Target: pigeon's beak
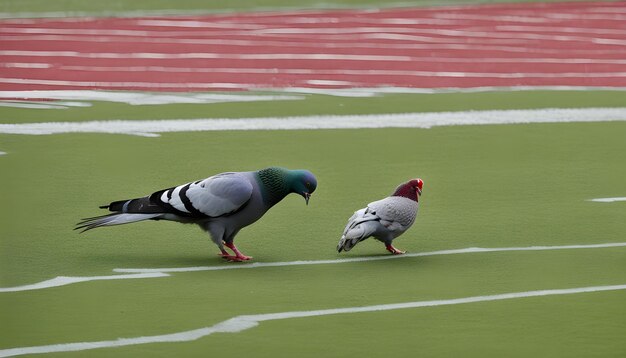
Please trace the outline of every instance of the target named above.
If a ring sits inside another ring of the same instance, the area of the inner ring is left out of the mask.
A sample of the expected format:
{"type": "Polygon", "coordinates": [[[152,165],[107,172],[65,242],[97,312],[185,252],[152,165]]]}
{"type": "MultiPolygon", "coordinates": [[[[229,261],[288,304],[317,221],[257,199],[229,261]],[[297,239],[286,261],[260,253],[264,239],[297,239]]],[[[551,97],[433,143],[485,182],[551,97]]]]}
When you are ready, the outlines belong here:
{"type": "Polygon", "coordinates": [[[303,196],[305,199],[306,205],[308,205],[310,197],[311,197],[311,194],[306,192],[304,194],[303,192],[303,196]]]}

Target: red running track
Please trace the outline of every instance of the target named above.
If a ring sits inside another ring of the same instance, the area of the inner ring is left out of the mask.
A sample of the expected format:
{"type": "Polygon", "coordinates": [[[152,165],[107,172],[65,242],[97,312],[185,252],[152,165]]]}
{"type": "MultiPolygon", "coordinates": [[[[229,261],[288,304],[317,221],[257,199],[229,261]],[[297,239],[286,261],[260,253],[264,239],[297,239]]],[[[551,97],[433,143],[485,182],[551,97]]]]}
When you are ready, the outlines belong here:
{"type": "Polygon", "coordinates": [[[0,21],[0,91],[89,89],[171,91],[278,89],[290,87],[319,88],[390,87],[431,88],[463,88],[493,86],[569,86],[626,87],[626,2],[576,2],[572,3],[520,4],[366,10],[269,12],[176,17],[9,19],[0,21]]]}

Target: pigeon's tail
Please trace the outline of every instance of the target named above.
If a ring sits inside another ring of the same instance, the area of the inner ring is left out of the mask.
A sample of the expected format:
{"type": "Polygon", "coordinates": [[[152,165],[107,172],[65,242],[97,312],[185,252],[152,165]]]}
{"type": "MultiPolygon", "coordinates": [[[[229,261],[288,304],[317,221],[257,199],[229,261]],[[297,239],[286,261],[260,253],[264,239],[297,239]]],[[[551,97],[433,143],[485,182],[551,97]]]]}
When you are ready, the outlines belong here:
{"type": "Polygon", "coordinates": [[[75,230],[82,229],[81,233],[98,227],[118,225],[156,218],[164,214],[158,213],[151,213],[147,214],[135,213],[115,213],[111,214],[84,219],[76,225],[75,230]]]}
{"type": "Polygon", "coordinates": [[[164,208],[160,205],[150,196],[145,197],[125,200],[116,201],[104,206],[100,206],[101,209],[107,209],[110,211],[120,213],[138,213],[145,214],[164,213],[164,208]]]}
{"type": "Polygon", "coordinates": [[[375,222],[367,221],[358,224],[346,229],[339,242],[337,246],[337,252],[346,251],[350,251],[355,245],[371,236],[375,232],[376,228],[375,222]]]}
{"type": "Polygon", "coordinates": [[[76,225],[75,229],[82,229],[81,233],[98,227],[107,226],[111,226],[158,218],[164,215],[164,211],[162,207],[156,204],[148,197],[117,201],[111,203],[100,207],[102,209],[107,209],[113,213],[108,215],[98,216],[84,219],[76,225]]]}

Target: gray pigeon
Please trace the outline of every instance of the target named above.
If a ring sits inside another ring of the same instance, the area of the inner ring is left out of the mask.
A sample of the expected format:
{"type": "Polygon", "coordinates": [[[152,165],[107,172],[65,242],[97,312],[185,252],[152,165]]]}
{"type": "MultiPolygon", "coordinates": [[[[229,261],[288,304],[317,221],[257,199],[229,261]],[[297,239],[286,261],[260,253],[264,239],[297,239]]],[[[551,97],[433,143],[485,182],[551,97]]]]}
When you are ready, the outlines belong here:
{"type": "Polygon", "coordinates": [[[148,196],[134,199],[116,201],[101,207],[114,213],[85,219],[74,229],[83,229],[82,232],[99,227],[123,224],[146,220],[166,220],[198,224],[203,230],[207,231],[222,253],[218,254],[229,261],[242,261],[253,259],[241,253],[233,243],[236,234],[243,228],[257,221],[272,207],[290,193],[296,193],[304,197],[307,205],[310,197],[317,187],[317,181],[314,175],[306,170],[292,170],[276,167],[272,167],[250,172],[233,172],[223,173],[201,180],[158,191],[148,196]],[[234,257],[224,249],[224,245],[234,251],[234,257]]]}
{"type": "Polygon", "coordinates": [[[402,254],[406,252],[396,249],[391,242],[412,226],[416,218],[419,205],[419,198],[422,193],[423,181],[419,178],[400,184],[391,196],[368,204],[366,208],[356,211],[348,221],[337,247],[338,252],[350,250],[358,243],[370,237],[374,238],[384,243],[387,250],[393,254],[402,254]]]}

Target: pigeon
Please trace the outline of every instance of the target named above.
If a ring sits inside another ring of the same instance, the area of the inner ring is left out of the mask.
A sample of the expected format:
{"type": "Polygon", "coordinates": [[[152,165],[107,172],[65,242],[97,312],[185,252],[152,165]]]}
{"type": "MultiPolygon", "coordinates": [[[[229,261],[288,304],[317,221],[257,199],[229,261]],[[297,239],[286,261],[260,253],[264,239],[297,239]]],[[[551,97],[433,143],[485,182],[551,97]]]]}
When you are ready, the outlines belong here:
{"type": "Polygon", "coordinates": [[[149,220],[166,220],[184,223],[195,223],[208,233],[221,252],[217,254],[229,261],[245,261],[253,258],[240,252],[234,244],[235,237],[241,229],[257,221],[272,207],[292,192],[303,196],[307,205],[312,193],[316,190],[317,180],[309,170],[293,170],[277,167],[270,167],[258,171],[242,172],[228,172],[215,175],[205,179],[158,191],[144,197],[112,202],[99,208],[110,210],[111,214],[84,219],[76,225],[76,229],[83,229],[81,233],[95,228],[149,220]],[[228,253],[223,246],[233,250],[234,256],[228,253]]]}
{"type": "Polygon", "coordinates": [[[395,255],[407,253],[394,247],[391,242],[412,226],[416,218],[419,205],[419,199],[422,193],[423,181],[418,178],[401,184],[396,189],[391,196],[368,204],[365,208],[356,211],[348,221],[337,247],[337,252],[349,251],[358,243],[370,237],[374,238],[384,243],[387,251],[395,255]]]}

